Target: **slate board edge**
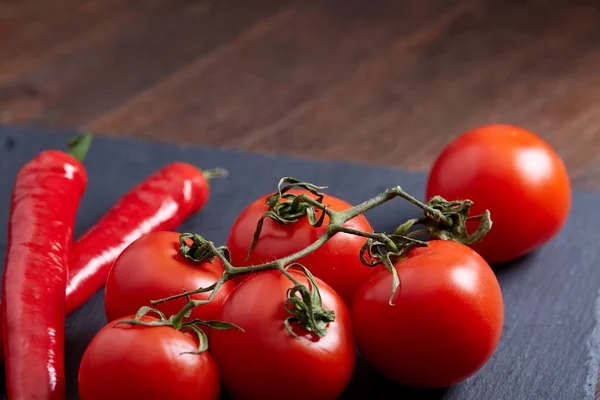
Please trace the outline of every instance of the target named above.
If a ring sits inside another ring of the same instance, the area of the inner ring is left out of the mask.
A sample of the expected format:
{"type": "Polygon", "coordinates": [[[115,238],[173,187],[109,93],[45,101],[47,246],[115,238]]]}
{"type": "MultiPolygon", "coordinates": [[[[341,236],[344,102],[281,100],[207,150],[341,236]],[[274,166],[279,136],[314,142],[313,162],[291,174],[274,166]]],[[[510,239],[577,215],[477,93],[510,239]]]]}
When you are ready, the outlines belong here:
{"type": "Polygon", "coordinates": [[[589,360],[588,361],[588,375],[585,386],[585,390],[589,398],[594,399],[597,391],[598,375],[600,360],[600,290],[595,304],[594,311],[595,324],[589,342],[587,343],[589,360]]]}
{"type": "MultiPolygon", "coordinates": [[[[129,143],[146,143],[167,144],[171,147],[186,148],[198,148],[209,149],[216,152],[223,153],[252,154],[265,158],[280,159],[291,159],[303,162],[307,162],[326,165],[331,164],[335,164],[359,166],[368,166],[382,168],[390,170],[401,170],[405,173],[419,175],[420,173],[411,171],[407,171],[397,166],[375,165],[359,162],[337,161],[339,160],[330,161],[297,156],[293,155],[283,155],[268,153],[246,151],[236,148],[221,148],[212,146],[202,145],[192,143],[186,144],[146,139],[141,139],[130,137],[118,137],[113,133],[109,135],[96,135],[97,138],[104,141],[109,141],[129,143]]],[[[593,399],[595,398],[600,359],[600,292],[599,290],[594,307],[594,318],[595,322],[592,335],[586,344],[588,351],[588,355],[587,366],[588,372],[584,390],[588,398],[593,399]]],[[[64,135],[69,134],[73,136],[86,131],[84,130],[70,129],[51,129],[33,124],[27,125],[14,125],[0,124],[0,128],[13,134],[17,135],[21,132],[43,131],[48,134],[64,135]]],[[[597,193],[593,191],[577,189],[576,192],[587,193],[597,193]]]]}
{"type": "MultiPolygon", "coordinates": [[[[291,154],[278,154],[256,151],[251,151],[233,147],[219,147],[195,143],[189,143],[183,144],[179,142],[171,142],[152,139],[143,139],[126,136],[117,136],[117,132],[112,132],[109,134],[95,134],[95,138],[102,140],[130,143],[152,143],[160,145],[168,145],[169,147],[186,148],[196,148],[209,149],[216,152],[227,153],[250,154],[259,157],[277,159],[290,159],[302,162],[306,162],[325,165],[332,164],[381,168],[391,170],[401,170],[405,173],[416,175],[422,175],[424,171],[415,171],[407,170],[399,166],[379,164],[373,164],[356,161],[328,160],[306,157],[291,154]]],[[[16,135],[21,131],[31,132],[32,131],[42,131],[47,134],[62,135],[69,134],[72,136],[83,133],[95,133],[85,130],[79,130],[75,128],[70,129],[66,128],[62,129],[48,128],[41,126],[32,124],[14,125],[4,124],[0,123],[0,129],[12,130],[16,135]]],[[[576,189],[575,192],[588,193],[597,193],[599,192],[587,189],[576,189]]],[[[93,145],[91,151],[93,151],[93,145]]]]}

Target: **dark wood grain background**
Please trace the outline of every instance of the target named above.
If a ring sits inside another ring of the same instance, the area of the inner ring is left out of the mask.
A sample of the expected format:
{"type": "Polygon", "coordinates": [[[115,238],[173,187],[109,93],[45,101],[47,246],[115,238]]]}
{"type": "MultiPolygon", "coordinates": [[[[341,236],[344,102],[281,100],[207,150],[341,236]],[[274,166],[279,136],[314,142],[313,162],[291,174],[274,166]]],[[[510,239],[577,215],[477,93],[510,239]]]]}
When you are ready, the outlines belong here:
{"type": "Polygon", "coordinates": [[[600,186],[600,1],[484,0],[274,1],[248,0],[207,2],[178,0],[119,1],[115,0],[73,1],[0,0],[0,123],[40,125],[55,128],[80,128],[107,135],[119,135],[298,155],[307,157],[397,165],[413,170],[427,170],[439,150],[456,135],[478,125],[499,122],[517,124],[536,132],[554,146],[565,160],[575,187],[597,190],[600,186]]]}

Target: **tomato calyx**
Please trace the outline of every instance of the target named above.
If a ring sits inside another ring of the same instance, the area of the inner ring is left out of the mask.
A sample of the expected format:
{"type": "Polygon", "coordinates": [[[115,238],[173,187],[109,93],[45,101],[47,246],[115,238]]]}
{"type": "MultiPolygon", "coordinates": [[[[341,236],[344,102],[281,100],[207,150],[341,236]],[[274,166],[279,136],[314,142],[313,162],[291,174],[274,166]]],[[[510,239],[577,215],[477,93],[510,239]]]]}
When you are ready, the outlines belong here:
{"type": "Polygon", "coordinates": [[[363,264],[367,266],[372,267],[383,264],[388,271],[392,274],[392,287],[389,299],[389,304],[393,306],[393,298],[400,284],[398,274],[394,266],[394,262],[404,257],[415,247],[427,247],[427,242],[401,235],[396,234],[390,235],[385,235],[381,234],[381,240],[370,236],[360,252],[360,259],[363,264]]]}
{"type": "Polygon", "coordinates": [[[268,210],[258,221],[251,246],[250,246],[246,260],[248,260],[259,239],[263,224],[265,218],[270,218],[278,223],[287,224],[291,224],[296,222],[301,218],[306,216],[311,226],[319,227],[323,224],[326,213],[326,206],[322,204],[324,195],[320,190],[328,188],[325,186],[318,186],[289,177],[284,177],[278,182],[278,191],[268,197],[265,202],[268,206],[268,210]],[[315,199],[303,194],[297,195],[286,192],[294,188],[301,188],[306,190],[317,197],[315,199]],[[317,209],[322,210],[320,217],[317,219],[317,209]],[[282,186],[286,182],[287,186],[282,186]]]}
{"type": "Polygon", "coordinates": [[[465,245],[471,245],[481,240],[490,230],[492,226],[492,222],[490,213],[487,209],[483,214],[475,216],[469,216],[470,209],[473,205],[472,200],[449,201],[440,196],[435,196],[426,203],[420,205],[424,212],[424,217],[409,220],[398,227],[394,233],[396,235],[417,236],[429,233],[430,237],[442,240],[452,240],[465,245]],[[479,220],[480,222],[476,230],[471,234],[468,233],[466,225],[469,220],[479,220]],[[423,225],[424,229],[410,231],[416,225],[423,225]]]}
{"type": "Polygon", "coordinates": [[[300,264],[295,263],[285,268],[284,273],[295,285],[287,290],[287,297],[284,303],[285,310],[291,315],[285,320],[284,324],[286,331],[297,338],[299,337],[291,328],[291,323],[296,322],[308,330],[323,338],[327,332],[327,325],[335,320],[335,315],[334,311],[327,309],[322,306],[322,301],[318,286],[313,276],[308,269],[300,264]],[[287,268],[300,267],[308,279],[310,287],[306,285],[299,283],[291,274],[287,273],[287,268]]]}
{"type": "Polygon", "coordinates": [[[127,324],[150,327],[167,326],[180,331],[184,331],[188,330],[196,334],[198,338],[199,344],[198,348],[191,352],[184,352],[180,354],[199,354],[207,350],[209,346],[206,334],[199,326],[204,326],[219,330],[236,329],[242,331],[244,330],[235,324],[219,321],[205,321],[198,319],[184,321],[184,318],[189,318],[192,309],[193,301],[188,295],[188,302],[178,314],[173,315],[168,318],[160,311],[154,308],[148,306],[144,306],[140,308],[133,319],[123,319],[117,322],[114,326],[122,324],[127,324]],[[147,321],[142,318],[151,313],[156,315],[159,319],[147,321]]]}
{"type": "MultiPolygon", "coordinates": [[[[196,263],[200,263],[204,261],[212,262],[216,255],[210,248],[207,241],[198,234],[184,233],[179,236],[179,243],[180,247],[179,251],[180,255],[196,263]]],[[[226,257],[229,259],[229,251],[226,246],[221,246],[216,250],[227,253],[226,257]]]]}
{"type": "Polygon", "coordinates": [[[439,224],[432,218],[424,224],[430,229],[431,235],[436,238],[444,240],[452,240],[467,245],[471,245],[479,241],[489,232],[492,227],[492,222],[489,210],[486,210],[483,214],[475,216],[469,216],[470,209],[473,205],[472,200],[448,201],[440,196],[434,196],[427,204],[452,220],[451,226],[444,226],[439,224]],[[476,230],[470,235],[467,230],[466,223],[470,220],[479,220],[480,222],[476,230]]]}

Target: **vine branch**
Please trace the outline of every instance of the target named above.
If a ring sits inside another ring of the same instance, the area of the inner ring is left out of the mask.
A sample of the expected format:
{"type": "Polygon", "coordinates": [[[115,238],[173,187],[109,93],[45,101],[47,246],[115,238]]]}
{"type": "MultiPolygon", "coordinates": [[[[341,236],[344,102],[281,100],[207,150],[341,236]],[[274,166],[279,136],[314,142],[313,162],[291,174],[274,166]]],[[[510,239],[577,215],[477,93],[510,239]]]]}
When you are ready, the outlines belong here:
{"type": "MultiPolygon", "coordinates": [[[[231,263],[227,246],[219,247],[197,234],[183,233],[180,238],[180,254],[193,262],[200,263],[218,258],[224,268],[223,276],[212,285],[150,302],[155,305],[183,297],[188,299],[186,305],[167,321],[182,326],[192,322],[181,322],[189,316],[193,308],[211,302],[223,284],[237,275],[277,269],[292,281],[293,285],[288,291],[284,307],[290,315],[285,322],[286,329],[294,336],[289,324],[295,321],[319,336],[326,336],[327,325],[335,319],[333,311],[323,308],[317,283],[308,269],[296,262],[321,247],[335,235],[341,233],[359,236],[367,239],[358,257],[367,267],[382,265],[392,273],[393,280],[389,303],[393,306],[393,297],[401,284],[394,263],[409,253],[414,247],[427,246],[427,242],[413,237],[428,234],[433,238],[456,241],[469,245],[479,240],[490,230],[492,222],[488,211],[479,216],[469,216],[469,211],[473,203],[469,200],[455,201],[450,202],[438,196],[425,203],[408,194],[399,186],[393,187],[374,197],[343,211],[333,211],[323,203],[325,196],[320,191],[323,187],[286,177],[280,180],[277,191],[266,199],[267,210],[258,222],[248,256],[259,240],[264,219],[270,218],[279,223],[292,224],[306,217],[310,225],[316,227],[326,223],[326,228],[321,236],[307,247],[285,257],[258,265],[234,267],[231,263]],[[343,226],[350,220],[395,198],[401,198],[420,208],[424,216],[406,221],[391,234],[361,231],[343,226]],[[307,278],[308,285],[301,284],[287,269],[291,267],[300,267],[307,278]],[[470,235],[465,224],[471,220],[480,220],[479,227],[470,235]],[[211,292],[206,300],[192,300],[192,294],[211,292]],[[289,192],[295,188],[304,189],[304,193],[296,194],[289,192]]],[[[202,331],[197,327],[210,322],[194,321],[194,332],[202,331]]],[[[231,325],[221,323],[229,329],[231,325]]]]}

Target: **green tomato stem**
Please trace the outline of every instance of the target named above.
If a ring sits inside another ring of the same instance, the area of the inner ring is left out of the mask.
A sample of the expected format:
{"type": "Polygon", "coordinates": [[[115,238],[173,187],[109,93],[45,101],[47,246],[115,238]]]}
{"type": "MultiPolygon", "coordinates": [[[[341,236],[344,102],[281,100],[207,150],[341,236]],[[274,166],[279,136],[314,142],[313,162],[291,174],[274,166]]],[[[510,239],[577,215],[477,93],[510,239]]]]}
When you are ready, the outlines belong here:
{"type": "Polygon", "coordinates": [[[467,216],[472,203],[468,200],[449,202],[438,196],[427,203],[423,203],[404,191],[400,186],[393,187],[378,195],[346,210],[338,212],[331,210],[323,202],[323,194],[318,191],[320,187],[291,178],[283,178],[279,183],[278,192],[267,199],[269,210],[258,222],[250,252],[258,241],[264,218],[271,218],[280,223],[294,223],[304,216],[308,217],[310,225],[317,227],[323,223],[325,214],[329,217],[325,231],[318,239],[303,249],[282,258],[258,265],[236,267],[231,264],[227,247],[220,247],[196,234],[185,233],[180,236],[180,253],[193,262],[205,262],[217,257],[223,265],[225,271],[220,279],[212,285],[150,302],[154,305],[188,296],[188,303],[169,321],[179,328],[193,308],[211,302],[222,285],[236,275],[260,272],[277,269],[292,281],[294,286],[288,293],[287,305],[301,302],[304,306],[286,310],[294,313],[286,322],[287,329],[291,320],[301,323],[309,330],[320,336],[325,336],[327,324],[335,319],[333,311],[322,308],[320,294],[317,285],[309,271],[297,263],[297,261],[318,249],[339,232],[367,238],[367,242],[361,251],[360,259],[367,266],[383,265],[392,273],[393,282],[390,300],[391,306],[394,294],[400,283],[392,258],[402,257],[416,246],[427,246],[426,242],[414,239],[413,236],[428,233],[437,238],[457,241],[468,244],[478,240],[491,228],[491,220],[488,212],[476,217],[467,216]],[[423,210],[425,217],[410,220],[403,224],[391,235],[380,233],[359,231],[343,225],[350,220],[399,196],[423,210]],[[311,291],[286,270],[291,265],[301,266],[312,286],[311,291]],[[474,234],[468,235],[465,222],[472,219],[480,219],[480,226],[474,234]],[[316,199],[304,194],[295,195],[286,193],[296,185],[317,196],[316,199]],[[211,292],[206,300],[192,300],[190,295],[211,292]],[[424,229],[407,232],[415,225],[423,225],[424,229]],[[316,218],[316,210],[320,210],[322,218],[316,218]]]}

